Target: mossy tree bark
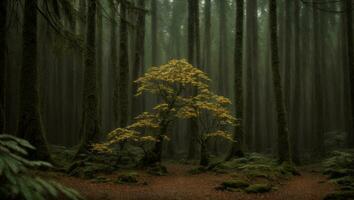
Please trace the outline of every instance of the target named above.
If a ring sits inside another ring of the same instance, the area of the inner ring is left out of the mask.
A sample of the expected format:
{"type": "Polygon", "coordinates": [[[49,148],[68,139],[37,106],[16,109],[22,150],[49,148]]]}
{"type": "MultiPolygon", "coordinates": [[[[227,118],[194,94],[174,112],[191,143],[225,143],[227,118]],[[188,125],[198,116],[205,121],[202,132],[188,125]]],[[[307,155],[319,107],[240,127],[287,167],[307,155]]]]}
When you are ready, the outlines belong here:
{"type": "Polygon", "coordinates": [[[129,66],[128,43],[128,38],[127,13],[127,4],[128,4],[127,0],[122,0],[120,4],[120,38],[119,61],[119,85],[118,83],[119,90],[118,94],[119,98],[119,127],[124,127],[127,125],[128,121],[128,110],[129,106],[128,95],[129,71],[129,66]]]}
{"type": "Polygon", "coordinates": [[[242,86],[243,80],[243,39],[244,5],[244,0],[236,0],[236,10],[237,14],[236,19],[236,27],[235,34],[236,32],[235,47],[235,52],[234,57],[235,61],[235,72],[234,76],[235,92],[235,114],[239,124],[235,127],[234,134],[234,141],[231,149],[227,157],[227,161],[234,157],[243,157],[244,155],[242,148],[243,142],[243,121],[242,123],[243,115],[243,84],[242,86]]]}
{"type": "Polygon", "coordinates": [[[205,0],[204,15],[204,44],[203,51],[204,49],[203,66],[203,70],[206,72],[210,75],[211,71],[210,67],[211,63],[211,31],[212,27],[211,20],[211,0],[205,0]]]}
{"type": "Polygon", "coordinates": [[[7,0],[3,0],[1,1],[0,2],[0,134],[4,133],[5,125],[5,76],[5,63],[5,58],[6,50],[7,46],[6,46],[7,16],[7,0]]]}
{"type": "Polygon", "coordinates": [[[86,38],[86,44],[84,64],[84,85],[83,98],[82,129],[82,139],[80,147],[78,153],[83,153],[83,154],[87,153],[91,149],[90,144],[97,142],[100,130],[99,122],[98,103],[98,99],[97,94],[98,90],[97,81],[96,51],[96,46],[95,42],[96,34],[96,10],[97,4],[96,0],[90,0],[86,3],[88,3],[87,17],[86,38]]]}
{"type": "Polygon", "coordinates": [[[29,157],[35,159],[50,161],[50,156],[46,139],[42,125],[39,100],[38,78],[37,53],[37,0],[26,0],[24,7],[23,36],[23,41],[22,46],[23,50],[22,65],[20,77],[20,105],[17,135],[22,138],[28,140],[37,149],[30,152],[29,157]]]}
{"type": "Polygon", "coordinates": [[[280,162],[290,161],[290,154],[288,132],[286,115],[283,97],[281,80],[280,71],[280,67],[278,47],[278,40],[277,29],[278,25],[277,20],[277,4],[276,0],[270,0],[269,4],[270,20],[270,35],[272,67],[273,83],[273,87],[275,98],[277,113],[278,140],[278,158],[280,162]]]}

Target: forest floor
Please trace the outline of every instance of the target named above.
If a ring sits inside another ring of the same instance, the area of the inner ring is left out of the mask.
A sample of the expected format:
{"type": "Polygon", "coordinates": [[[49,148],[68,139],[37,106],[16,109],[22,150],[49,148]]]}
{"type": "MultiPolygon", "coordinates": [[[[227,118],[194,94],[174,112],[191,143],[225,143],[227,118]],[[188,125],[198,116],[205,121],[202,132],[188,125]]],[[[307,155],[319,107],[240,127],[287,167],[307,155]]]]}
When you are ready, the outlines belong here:
{"type": "MultiPolygon", "coordinates": [[[[252,200],[263,199],[268,200],[321,200],[328,194],[335,190],[336,186],[326,181],[326,177],[308,168],[300,168],[301,176],[295,176],[287,180],[281,181],[277,189],[269,193],[257,194],[249,194],[242,192],[237,192],[221,191],[214,189],[224,181],[230,178],[229,174],[204,173],[196,175],[192,175],[187,172],[196,167],[191,165],[172,164],[168,164],[167,167],[169,174],[165,176],[153,176],[141,171],[137,171],[139,174],[139,182],[136,184],[116,184],[111,182],[103,183],[96,183],[88,180],[56,174],[55,177],[58,181],[77,190],[88,200],[180,200],[227,200],[231,199],[252,200]]],[[[119,173],[106,176],[108,178],[115,178],[119,173]]]]}

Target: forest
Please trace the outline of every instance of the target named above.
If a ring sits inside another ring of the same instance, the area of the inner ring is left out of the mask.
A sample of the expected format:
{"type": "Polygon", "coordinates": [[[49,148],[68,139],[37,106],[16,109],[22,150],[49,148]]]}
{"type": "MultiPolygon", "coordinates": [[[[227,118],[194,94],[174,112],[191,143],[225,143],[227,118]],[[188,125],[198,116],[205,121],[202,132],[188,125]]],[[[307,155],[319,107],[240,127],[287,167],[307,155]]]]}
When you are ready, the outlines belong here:
{"type": "Polygon", "coordinates": [[[354,89],[353,14],[354,0],[0,0],[0,200],[7,200],[195,200],[263,199],[276,200],[354,200],[354,89]]]}

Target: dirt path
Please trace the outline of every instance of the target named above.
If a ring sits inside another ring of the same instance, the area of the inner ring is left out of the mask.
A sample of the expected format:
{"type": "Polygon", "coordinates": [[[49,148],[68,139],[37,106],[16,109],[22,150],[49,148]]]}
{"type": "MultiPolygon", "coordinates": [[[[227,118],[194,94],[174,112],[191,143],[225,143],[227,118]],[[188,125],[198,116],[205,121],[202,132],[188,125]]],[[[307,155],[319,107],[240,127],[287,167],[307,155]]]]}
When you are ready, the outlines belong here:
{"type": "Polygon", "coordinates": [[[172,165],[167,168],[171,172],[168,176],[156,177],[142,174],[139,178],[140,184],[134,185],[119,185],[111,183],[93,183],[89,181],[70,177],[59,177],[59,181],[78,190],[89,200],[158,200],[162,199],[167,200],[228,200],[232,199],[251,200],[263,199],[276,200],[321,200],[327,194],[334,190],[335,186],[326,182],[324,177],[318,174],[303,172],[301,176],[295,177],[281,185],[277,191],[264,194],[249,194],[234,192],[217,191],[213,189],[230,176],[228,175],[202,174],[193,176],[186,174],[190,167],[178,165],[172,165]],[[148,184],[143,184],[144,181],[148,184]]]}

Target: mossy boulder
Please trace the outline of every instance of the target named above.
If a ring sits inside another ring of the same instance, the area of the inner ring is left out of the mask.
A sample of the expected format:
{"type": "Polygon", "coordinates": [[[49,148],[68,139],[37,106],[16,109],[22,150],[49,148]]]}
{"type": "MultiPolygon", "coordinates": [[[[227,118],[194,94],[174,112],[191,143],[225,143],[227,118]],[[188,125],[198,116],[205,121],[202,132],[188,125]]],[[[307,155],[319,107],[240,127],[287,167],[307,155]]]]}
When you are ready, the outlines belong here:
{"type": "Polygon", "coordinates": [[[138,181],[138,174],[134,172],[132,172],[128,173],[120,174],[115,182],[115,183],[122,184],[128,184],[137,183],[138,181]]]}
{"type": "Polygon", "coordinates": [[[96,174],[101,173],[111,173],[116,169],[111,165],[110,165],[102,163],[96,163],[88,162],[85,160],[80,160],[82,161],[77,161],[72,164],[67,171],[67,173],[71,176],[73,176],[83,178],[91,179],[95,178],[96,174]]]}
{"type": "Polygon", "coordinates": [[[251,185],[246,188],[245,187],[245,192],[250,193],[263,193],[270,192],[272,190],[272,186],[268,184],[254,184],[252,185],[251,185]]]}
{"type": "Polygon", "coordinates": [[[325,200],[347,200],[354,199],[354,191],[339,191],[332,193],[328,195],[323,199],[325,200]]]}
{"type": "Polygon", "coordinates": [[[236,179],[232,180],[225,181],[222,183],[222,187],[227,188],[243,189],[248,187],[250,184],[247,182],[243,180],[239,179],[236,179]]]}
{"type": "Polygon", "coordinates": [[[91,182],[98,183],[105,183],[113,181],[112,180],[108,178],[100,176],[96,177],[95,178],[91,180],[91,182]]]}
{"type": "Polygon", "coordinates": [[[282,164],[279,169],[280,169],[280,172],[284,175],[290,175],[299,176],[300,174],[300,173],[296,168],[295,166],[287,162],[286,162],[282,164]]]}
{"type": "Polygon", "coordinates": [[[205,173],[209,170],[205,167],[196,167],[198,168],[194,168],[188,171],[189,174],[193,175],[205,173]]]}
{"type": "Polygon", "coordinates": [[[164,166],[160,164],[156,164],[147,168],[147,172],[152,175],[159,176],[164,176],[168,174],[167,168],[164,166]]]}

